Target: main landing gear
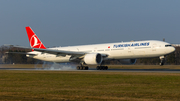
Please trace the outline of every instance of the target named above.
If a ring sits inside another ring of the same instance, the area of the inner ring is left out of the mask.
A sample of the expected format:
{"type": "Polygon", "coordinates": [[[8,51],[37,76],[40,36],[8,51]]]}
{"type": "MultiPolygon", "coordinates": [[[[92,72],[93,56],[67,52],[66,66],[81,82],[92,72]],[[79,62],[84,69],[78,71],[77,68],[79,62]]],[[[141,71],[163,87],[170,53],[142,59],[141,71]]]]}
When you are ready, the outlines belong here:
{"type": "Polygon", "coordinates": [[[96,69],[99,70],[107,70],[108,68],[108,66],[97,66],[96,69]]]}
{"type": "MultiPolygon", "coordinates": [[[[77,68],[76,66],[77,70],[88,70],[90,68],[87,66],[77,66],[77,68]]],[[[99,70],[108,70],[108,66],[97,66],[96,69],[99,70]]]]}
{"type": "Polygon", "coordinates": [[[77,68],[76,66],[77,70],[88,70],[90,68],[87,66],[77,66],[77,68]]]}
{"type": "Polygon", "coordinates": [[[161,56],[159,57],[161,62],[160,61],[160,66],[163,66],[165,61],[165,57],[163,56],[161,56]]]}
{"type": "Polygon", "coordinates": [[[84,62],[80,62],[80,66],[75,67],[78,69],[76,70],[88,70],[90,68],[88,66],[84,66],[85,63],[84,62]]]}
{"type": "MultiPolygon", "coordinates": [[[[82,62],[79,64],[81,65],[76,67],[78,71],[79,70],[88,70],[90,68],[88,66],[84,66],[85,64],[86,63],[82,62]]],[[[100,66],[102,65],[98,66],[95,68],[98,70],[107,70],[108,68],[108,66],[100,66]]]]}

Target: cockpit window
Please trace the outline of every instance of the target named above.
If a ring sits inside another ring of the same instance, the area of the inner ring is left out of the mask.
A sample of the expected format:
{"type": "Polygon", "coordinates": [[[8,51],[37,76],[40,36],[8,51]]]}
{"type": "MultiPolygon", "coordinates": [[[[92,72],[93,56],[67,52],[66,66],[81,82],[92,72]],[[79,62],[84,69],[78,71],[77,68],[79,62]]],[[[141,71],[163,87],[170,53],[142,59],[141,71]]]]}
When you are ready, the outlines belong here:
{"type": "Polygon", "coordinates": [[[173,45],[165,45],[165,47],[168,47],[173,45]]]}

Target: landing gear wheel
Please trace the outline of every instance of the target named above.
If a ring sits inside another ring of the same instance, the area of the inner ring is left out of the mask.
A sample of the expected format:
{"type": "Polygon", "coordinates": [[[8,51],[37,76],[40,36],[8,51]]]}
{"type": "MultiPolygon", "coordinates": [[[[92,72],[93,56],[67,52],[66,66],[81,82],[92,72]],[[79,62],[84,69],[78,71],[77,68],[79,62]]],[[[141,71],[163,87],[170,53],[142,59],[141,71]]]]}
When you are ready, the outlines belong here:
{"type": "Polygon", "coordinates": [[[83,66],[83,70],[87,70],[87,67],[85,66],[83,66]]]}
{"type": "Polygon", "coordinates": [[[102,66],[101,67],[100,65],[99,70],[102,70],[102,66]]]}
{"type": "Polygon", "coordinates": [[[161,60],[160,66],[163,66],[164,64],[164,60],[161,60]]]}
{"type": "Polygon", "coordinates": [[[97,66],[96,69],[99,70],[100,70],[100,66],[97,66]]]}
{"type": "Polygon", "coordinates": [[[90,68],[87,66],[86,65],[85,70],[88,70],[90,68]]]}
{"type": "Polygon", "coordinates": [[[76,69],[79,70],[80,70],[80,66],[77,66],[76,69]]]}
{"type": "Polygon", "coordinates": [[[105,70],[108,70],[108,66],[105,66],[105,70]]]}
{"type": "Polygon", "coordinates": [[[81,65],[80,70],[83,70],[83,66],[82,67],[81,65]]]}
{"type": "Polygon", "coordinates": [[[165,64],[161,63],[160,62],[160,66],[163,66],[165,64]]]}

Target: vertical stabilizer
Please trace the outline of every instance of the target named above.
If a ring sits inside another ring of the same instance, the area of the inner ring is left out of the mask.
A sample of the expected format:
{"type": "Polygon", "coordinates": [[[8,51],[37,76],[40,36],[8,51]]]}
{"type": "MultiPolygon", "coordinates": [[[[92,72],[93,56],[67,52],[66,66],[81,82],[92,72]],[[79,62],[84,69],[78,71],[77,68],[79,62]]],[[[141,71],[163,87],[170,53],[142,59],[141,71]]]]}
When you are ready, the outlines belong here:
{"type": "Polygon", "coordinates": [[[29,40],[30,44],[31,47],[34,48],[46,49],[46,48],[37,36],[31,28],[32,27],[27,26],[29,27],[25,27],[26,29],[29,40]]]}

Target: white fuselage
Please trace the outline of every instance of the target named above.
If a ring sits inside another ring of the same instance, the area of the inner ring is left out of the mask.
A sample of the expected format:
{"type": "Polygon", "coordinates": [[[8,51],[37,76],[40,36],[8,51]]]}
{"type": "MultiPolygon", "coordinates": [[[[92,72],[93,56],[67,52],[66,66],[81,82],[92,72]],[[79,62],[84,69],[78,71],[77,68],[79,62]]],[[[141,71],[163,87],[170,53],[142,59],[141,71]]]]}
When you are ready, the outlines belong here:
{"type": "MultiPolygon", "coordinates": [[[[172,52],[175,51],[175,48],[168,43],[160,41],[150,40],[146,40],[148,41],[142,41],[128,42],[110,43],[102,44],[86,45],[74,46],[64,47],[50,48],[48,49],[57,50],[73,51],[78,52],[84,52],[88,54],[89,53],[96,53],[105,54],[109,55],[104,59],[132,59],[141,58],[154,57],[163,56],[172,52]]],[[[71,56],[69,55],[64,55],[66,56],[61,55],[57,55],[45,53],[33,51],[29,53],[38,54],[38,55],[33,56],[27,55],[30,57],[41,60],[45,61],[56,62],[70,62],[70,60],[69,60],[71,56]]]]}

